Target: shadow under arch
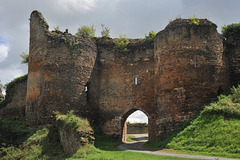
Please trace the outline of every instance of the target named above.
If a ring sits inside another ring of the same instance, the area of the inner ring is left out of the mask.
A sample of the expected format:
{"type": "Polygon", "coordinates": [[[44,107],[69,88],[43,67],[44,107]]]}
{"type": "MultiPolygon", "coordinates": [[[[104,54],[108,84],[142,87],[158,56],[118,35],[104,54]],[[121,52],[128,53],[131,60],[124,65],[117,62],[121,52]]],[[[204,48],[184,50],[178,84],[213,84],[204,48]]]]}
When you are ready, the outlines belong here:
{"type": "MultiPolygon", "coordinates": [[[[127,119],[130,115],[136,111],[142,111],[148,118],[148,122],[149,120],[149,115],[144,109],[136,107],[134,107],[132,108],[121,115],[122,119],[121,117],[121,128],[122,138],[121,138],[123,142],[126,142],[127,136],[127,119]]],[[[148,125],[148,133],[149,131],[149,123],[148,125]]]]}

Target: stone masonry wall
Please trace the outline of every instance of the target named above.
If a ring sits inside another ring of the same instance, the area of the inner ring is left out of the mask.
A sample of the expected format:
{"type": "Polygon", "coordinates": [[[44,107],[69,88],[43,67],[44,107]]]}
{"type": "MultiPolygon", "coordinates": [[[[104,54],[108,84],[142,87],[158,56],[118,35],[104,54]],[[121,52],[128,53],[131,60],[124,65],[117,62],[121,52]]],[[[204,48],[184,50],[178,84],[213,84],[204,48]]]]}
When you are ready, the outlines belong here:
{"type": "MultiPolygon", "coordinates": [[[[94,108],[89,108],[89,100],[88,98],[90,93],[85,91],[85,87],[90,84],[90,76],[94,77],[94,70],[97,53],[97,47],[93,40],[88,38],[74,36],[66,32],[52,32],[48,31],[48,26],[40,12],[36,11],[33,11],[30,20],[30,47],[29,64],[28,77],[27,96],[26,100],[27,104],[26,109],[26,117],[28,124],[33,126],[42,124],[51,123],[53,115],[53,111],[57,110],[65,114],[69,110],[73,110],[80,115],[78,116],[93,118],[96,114],[94,108]]],[[[95,89],[90,92],[96,96],[98,93],[94,93],[95,89]]]]}
{"type": "Polygon", "coordinates": [[[16,82],[11,82],[11,87],[8,87],[6,92],[5,101],[4,103],[4,100],[1,104],[0,112],[0,116],[1,118],[5,118],[11,116],[25,117],[26,98],[27,88],[27,78],[25,78],[26,76],[21,80],[16,82]]]}
{"type": "Polygon", "coordinates": [[[228,35],[224,41],[224,54],[227,58],[228,62],[228,67],[230,75],[231,82],[231,86],[236,86],[240,84],[240,34],[238,33],[234,33],[236,34],[228,35]]]}
{"type": "Polygon", "coordinates": [[[171,131],[180,123],[190,118],[198,113],[205,105],[214,100],[215,100],[220,90],[226,90],[229,85],[226,68],[226,64],[224,63],[222,55],[223,51],[223,47],[222,38],[216,29],[217,26],[211,22],[205,19],[200,19],[199,25],[191,25],[189,19],[177,19],[169,24],[164,30],[158,33],[155,39],[155,47],[154,51],[155,57],[155,73],[157,77],[156,79],[155,86],[157,114],[156,121],[155,136],[161,136],[165,133],[171,131]]]}
{"type": "Polygon", "coordinates": [[[113,135],[121,136],[123,127],[126,119],[129,115],[138,109],[146,113],[146,115],[149,115],[149,121],[151,124],[151,115],[154,114],[155,109],[154,102],[154,69],[153,48],[153,44],[149,42],[137,40],[132,40],[128,47],[128,52],[121,53],[114,50],[114,46],[115,46],[112,39],[103,39],[98,41],[99,63],[99,113],[103,131],[108,134],[113,135]],[[135,77],[137,77],[137,84],[135,84],[135,77]]]}

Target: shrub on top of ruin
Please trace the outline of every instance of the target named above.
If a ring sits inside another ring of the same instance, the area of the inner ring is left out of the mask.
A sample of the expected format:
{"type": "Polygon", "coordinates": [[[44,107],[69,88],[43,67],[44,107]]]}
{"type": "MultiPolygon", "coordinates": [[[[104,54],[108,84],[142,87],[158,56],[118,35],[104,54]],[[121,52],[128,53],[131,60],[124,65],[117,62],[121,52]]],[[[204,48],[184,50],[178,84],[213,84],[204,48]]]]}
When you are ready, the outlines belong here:
{"type": "Polygon", "coordinates": [[[225,37],[236,35],[240,35],[240,23],[232,23],[234,24],[226,25],[225,25],[221,27],[222,31],[222,35],[225,37]]]}
{"type": "Polygon", "coordinates": [[[156,32],[152,30],[153,31],[150,31],[148,35],[146,33],[145,35],[145,39],[148,41],[153,41],[156,35],[156,32]]]}
{"type": "Polygon", "coordinates": [[[24,64],[28,63],[29,61],[29,54],[25,53],[27,52],[22,52],[22,54],[20,55],[22,58],[22,59],[21,63],[24,64]]]}
{"type": "Polygon", "coordinates": [[[56,121],[61,124],[65,126],[65,127],[70,129],[75,130],[78,132],[85,132],[85,133],[89,132],[93,132],[92,128],[91,128],[90,124],[87,119],[84,119],[75,115],[74,116],[74,111],[72,110],[70,111],[66,114],[67,115],[62,114],[59,112],[54,112],[54,113],[56,116],[56,121]]]}
{"type": "Polygon", "coordinates": [[[189,24],[194,26],[198,26],[199,24],[199,19],[198,19],[194,16],[192,17],[190,17],[190,21],[189,24]]]}
{"type": "Polygon", "coordinates": [[[78,32],[75,34],[78,36],[83,36],[92,37],[90,38],[95,37],[96,26],[92,25],[91,27],[84,25],[78,28],[78,32]]]}
{"type": "Polygon", "coordinates": [[[60,30],[59,26],[57,24],[56,28],[54,25],[54,30],[55,32],[59,32],[60,30]]]}
{"type": "Polygon", "coordinates": [[[107,38],[105,37],[110,37],[110,30],[107,26],[106,28],[104,24],[101,24],[102,28],[101,34],[103,38],[104,37],[107,38]]]}
{"type": "Polygon", "coordinates": [[[118,39],[117,39],[114,41],[115,45],[114,49],[119,52],[128,52],[128,51],[127,47],[130,42],[125,35],[123,36],[120,34],[118,39]]]}

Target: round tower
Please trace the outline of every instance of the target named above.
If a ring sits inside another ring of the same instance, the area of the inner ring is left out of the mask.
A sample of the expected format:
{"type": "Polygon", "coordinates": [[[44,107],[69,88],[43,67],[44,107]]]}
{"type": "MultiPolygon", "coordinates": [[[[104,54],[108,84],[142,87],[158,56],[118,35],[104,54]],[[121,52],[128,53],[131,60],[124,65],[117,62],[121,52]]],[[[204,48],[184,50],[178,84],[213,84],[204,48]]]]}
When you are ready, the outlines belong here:
{"type": "Polygon", "coordinates": [[[154,46],[155,69],[156,79],[155,91],[156,95],[155,99],[155,103],[158,109],[157,111],[156,126],[160,126],[156,131],[156,136],[162,135],[162,134],[173,130],[179,123],[189,119],[201,110],[205,105],[214,100],[215,100],[218,94],[227,88],[227,84],[228,80],[225,76],[226,72],[226,67],[222,57],[223,49],[222,37],[216,30],[217,26],[208,20],[206,19],[200,19],[192,18],[190,19],[177,19],[169,23],[165,29],[157,34],[155,39],[154,46]]]}
{"type": "Polygon", "coordinates": [[[97,82],[94,81],[94,77],[97,72],[94,71],[96,67],[95,62],[97,54],[97,49],[94,40],[87,38],[74,36],[66,32],[54,31],[48,31],[48,25],[39,11],[33,11],[30,20],[30,42],[29,63],[26,105],[26,117],[28,125],[38,125],[51,123],[53,118],[53,111],[59,111],[64,113],[70,110],[73,110],[83,118],[92,114],[88,112],[94,112],[94,109],[90,110],[90,106],[94,106],[95,91],[97,91],[94,86],[97,82]]]}

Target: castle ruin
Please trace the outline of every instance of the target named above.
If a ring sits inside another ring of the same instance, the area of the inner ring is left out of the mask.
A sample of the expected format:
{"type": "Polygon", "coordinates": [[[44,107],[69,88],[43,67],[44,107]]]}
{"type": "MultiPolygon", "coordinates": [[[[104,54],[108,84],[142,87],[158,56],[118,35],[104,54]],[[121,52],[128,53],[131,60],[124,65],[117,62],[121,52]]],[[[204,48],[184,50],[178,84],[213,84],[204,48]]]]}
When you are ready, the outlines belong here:
{"type": "Polygon", "coordinates": [[[164,30],[160,31],[155,38],[153,43],[145,40],[134,39],[130,40],[127,52],[119,52],[114,49],[114,39],[108,38],[90,38],[82,36],[74,36],[67,32],[49,32],[48,25],[39,11],[33,11],[30,18],[30,45],[26,102],[26,107],[25,111],[27,122],[30,126],[34,126],[51,123],[53,119],[53,112],[57,110],[63,113],[73,109],[77,115],[88,118],[90,122],[95,125],[99,125],[104,133],[113,136],[124,139],[126,131],[126,120],[128,116],[137,110],[140,110],[146,114],[148,118],[148,130],[150,139],[161,138],[167,133],[173,131],[177,125],[195,116],[204,106],[216,99],[218,95],[229,89],[233,85],[237,85],[240,79],[239,60],[238,60],[240,49],[240,40],[234,40],[230,38],[224,39],[216,30],[217,26],[213,23],[206,19],[199,19],[199,25],[190,25],[190,19],[177,19],[169,23],[164,30]]]}

